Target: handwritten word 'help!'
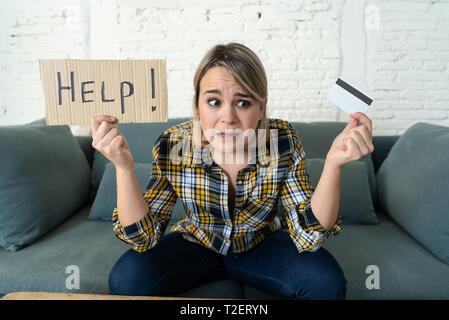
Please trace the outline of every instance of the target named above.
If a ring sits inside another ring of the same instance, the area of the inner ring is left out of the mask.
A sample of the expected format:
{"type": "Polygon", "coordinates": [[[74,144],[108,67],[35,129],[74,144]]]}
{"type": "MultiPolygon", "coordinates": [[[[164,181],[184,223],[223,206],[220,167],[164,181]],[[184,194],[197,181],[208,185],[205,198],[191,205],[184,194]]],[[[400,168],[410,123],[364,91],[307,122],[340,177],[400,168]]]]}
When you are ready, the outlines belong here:
{"type": "MultiPolygon", "coordinates": [[[[61,81],[61,73],[57,71],[58,85],[58,105],[62,105],[62,90],[71,90],[71,101],[75,103],[75,92],[74,77],[74,73],[72,70],[70,73],[70,86],[62,86],[61,81]]],[[[126,81],[122,81],[120,84],[120,93],[121,111],[123,115],[125,112],[125,108],[124,106],[125,98],[132,96],[134,92],[134,87],[133,83],[126,81]],[[126,96],[125,93],[125,86],[128,87],[126,96]]],[[[86,81],[81,83],[81,97],[83,103],[92,102],[94,101],[86,98],[86,95],[94,93],[94,90],[86,90],[86,86],[94,83],[94,81],[86,81]]],[[[101,97],[102,101],[107,103],[116,101],[114,99],[109,99],[105,98],[104,89],[104,81],[102,81],[101,92],[101,97]]]]}

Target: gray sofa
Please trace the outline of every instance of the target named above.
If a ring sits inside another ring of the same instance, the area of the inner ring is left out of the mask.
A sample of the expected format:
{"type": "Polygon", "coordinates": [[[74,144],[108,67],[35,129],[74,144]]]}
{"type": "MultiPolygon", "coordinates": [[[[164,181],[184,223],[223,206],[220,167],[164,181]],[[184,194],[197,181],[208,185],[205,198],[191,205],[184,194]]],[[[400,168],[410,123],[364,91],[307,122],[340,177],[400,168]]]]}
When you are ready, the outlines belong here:
{"type": "MultiPolygon", "coordinates": [[[[396,136],[374,136],[375,151],[364,158],[368,169],[372,171],[372,177],[366,180],[371,190],[374,221],[367,220],[361,223],[347,223],[343,218],[342,233],[325,241],[324,247],[332,253],[343,269],[347,282],[347,299],[449,299],[449,265],[430,249],[426,241],[414,235],[408,226],[397,222],[392,214],[384,211],[390,205],[381,199],[386,196],[380,189],[386,182],[372,181],[373,176],[377,179],[381,166],[400,137],[396,136]],[[377,276],[371,266],[377,267],[377,276]]],[[[29,244],[15,251],[0,248],[0,295],[19,291],[62,292],[108,294],[108,275],[114,263],[128,249],[127,245],[114,236],[111,221],[88,219],[107,163],[106,159],[91,147],[91,137],[75,137],[89,166],[89,193],[84,193],[82,200],[59,222],[29,244]],[[70,274],[68,266],[78,266],[81,287],[69,289],[66,282],[70,274]]],[[[128,140],[136,162],[151,162],[151,147],[155,140],[164,129],[189,119],[170,119],[168,123],[146,124],[119,124],[119,128],[128,140]]],[[[346,123],[291,123],[299,132],[307,158],[323,158],[333,138],[346,125],[346,123]]],[[[280,298],[255,288],[243,286],[229,278],[203,285],[179,296],[192,297],[269,299],[280,298]]],[[[22,126],[35,126],[45,131],[45,119],[22,126]]],[[[168,228],[183,217],[179,214],[173,214],[168,228]]],[[[353,207],[353,214],[357,214],[358,207],[353,207]]],[[[108,207],[116,205],[113,201],[108,207]]],[[[97,207],[102,208],[97,200],[97,207]]]]}

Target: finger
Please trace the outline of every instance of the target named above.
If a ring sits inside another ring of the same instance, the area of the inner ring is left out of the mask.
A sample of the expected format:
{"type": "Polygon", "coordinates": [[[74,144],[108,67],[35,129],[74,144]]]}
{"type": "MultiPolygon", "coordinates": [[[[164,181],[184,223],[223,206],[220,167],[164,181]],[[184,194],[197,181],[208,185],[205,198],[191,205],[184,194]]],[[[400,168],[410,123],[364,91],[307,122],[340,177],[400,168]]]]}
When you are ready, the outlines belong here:
{"type": "Polygon", "coordinates": [[[355,118],[356,119],[362,123],[362,125],[366,126],[371,134],[372,134],[372,120],[365,114],[361,112],[350,113],[351,118],[355,118]]]}
{"type": "Polygon", "coordinates": [[[91,118],[92,136],[92,137],[96,137],[95,136],[98,131],[99,127],[103,121],[105,121],[113,123],[117,121],[118,120],[114,117],[107,115],[96,115],[98,116],[94,116],[91,118]]]}
{"type": "Polygon", "coordinates": [[[116,118],[109,115],[97,115],[92,117],[91,118],[91,123],[92,133],[92,137],[94,137],[95,136],[102,121],[106,121],[114,123],[118,120],[116,118]]]}
{"type": "Polygon", "coordinates": [[[350,159],[355,160],[357,160],[361,158],[361,152],[358,146],[355,141],[352,138],[348,137],[350,138],[346,138],[345,142],[346,148],[346,153],[350,159]]]}
{"type": "Polygon", "coordinates": [[[111,150],[114,151],[118,149],[124,144],[124,140],[123,136],[119,135],[118,135],[112,139],[111,144],[111,150]]]}
{"type": "Polygon", "coordinates": [[[95,135],[94,137],[93,135],[93,140],[97,142],[97,143],[102,141],[106,134],[110,131],[113,126],[114,125],[107,121],[102,121],[95,135]]]}
{"type": "Polygon", "coordinates": [[[351,130],[350,132],[354,131],[358,132],[363,139],[364,139],[365,143],[368,148],[370,153],[374,151],[374,146],[372,140],[372,136],[368,128],[362,125],[363,126],[359,126],[351,130]]]}
{"type": "Polygon", "coordinates": [[[360,133],[359,131],[355,130],[353,132],[352,130],[349,134],[357,145],[362,154],[362,156],[368,154],[370,149],[367,143],[360,133]]]}
{"type": "Polygon", "coordinates": [[[113,125],[113,127],[107,132],[103,138],[100,143],[100,146],[104,148],[111,144],[112,140],[117,136],[121,134],[120,133],[117,127],[113,125]]]}
{"type": "Polygon", "coordinates": [[[346,132],[353,128],[355,128],[358,124],[358,120],[354,118],[351,118],[351,119],[343,130],[343,132],[346,132]]]}

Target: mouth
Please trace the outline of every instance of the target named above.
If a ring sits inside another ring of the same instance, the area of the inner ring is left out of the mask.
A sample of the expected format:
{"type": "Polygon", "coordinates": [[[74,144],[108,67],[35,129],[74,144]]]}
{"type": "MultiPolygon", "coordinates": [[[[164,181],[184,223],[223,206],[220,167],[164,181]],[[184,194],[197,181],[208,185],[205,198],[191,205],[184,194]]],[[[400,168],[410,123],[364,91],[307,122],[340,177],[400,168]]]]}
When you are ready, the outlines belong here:
{"type": "Polygon", "coordinates": [[[240,130],[236,129],[225,129],[224,132],[219,131],[217,132],[217,136],[221,138],[221,140],[229,140],[234,139],[241,134],[240,130]]]}
{"type": "Polygon", "coordinates": [[[234,137],[240,135],[237,133],[227,133],[219,132],[217,135],[221,137],[234,137]]]}

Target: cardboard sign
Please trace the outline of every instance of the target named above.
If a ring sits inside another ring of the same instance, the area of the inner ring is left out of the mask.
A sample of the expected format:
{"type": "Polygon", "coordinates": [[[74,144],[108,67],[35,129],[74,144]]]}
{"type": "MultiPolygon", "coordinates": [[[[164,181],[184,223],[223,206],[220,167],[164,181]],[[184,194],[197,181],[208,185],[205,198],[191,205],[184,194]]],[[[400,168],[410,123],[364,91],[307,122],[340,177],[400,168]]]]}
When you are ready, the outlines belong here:
{"type": "Polygon", "coordinates": [[[40,71],[46,106],[46,119],[47,125],[61,125],[66,124],[73,125],[90,124],[91,116],[103,114],[111,115],[117,118],[119,123],[167,122],[167,91],[166,68],[165,60],[78,60],[67,59],[63,60],[40,60],[40,71]]]}

